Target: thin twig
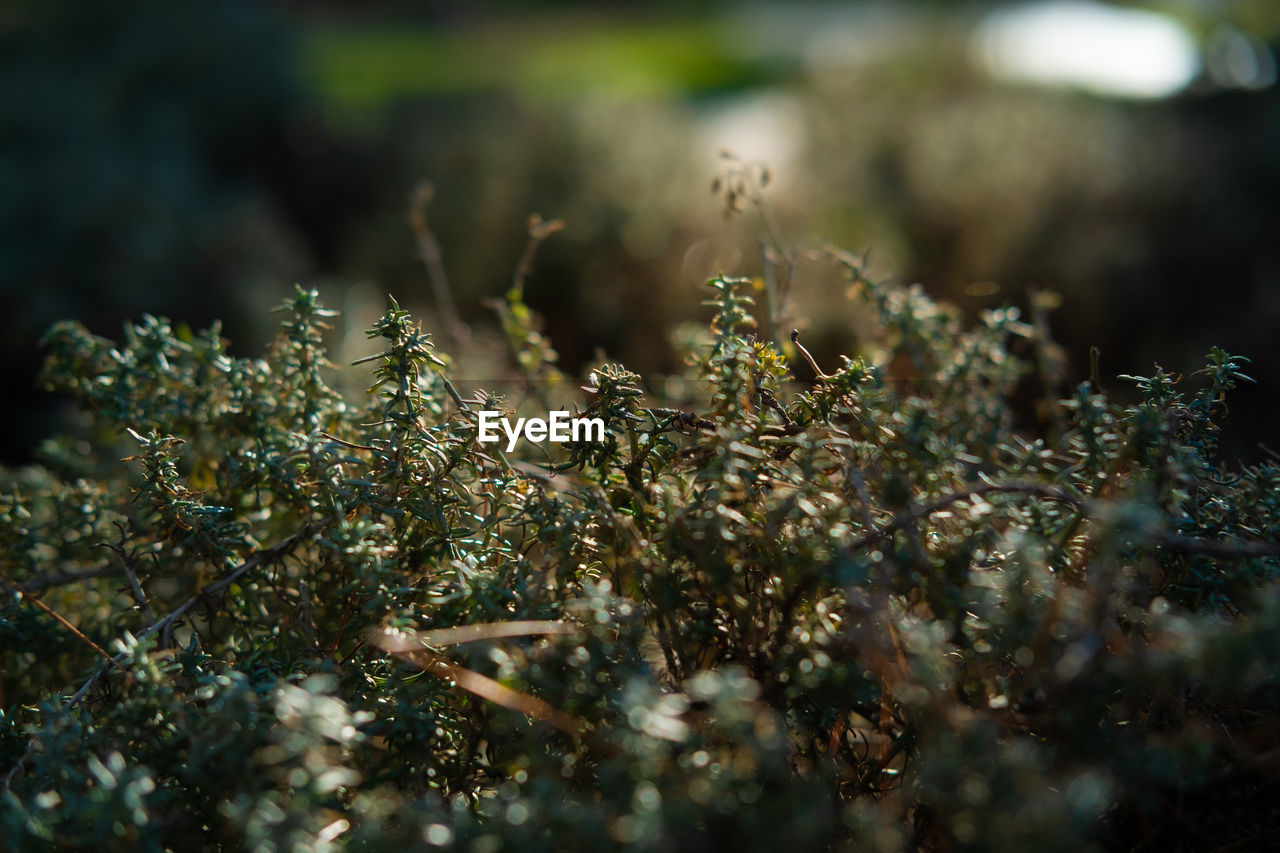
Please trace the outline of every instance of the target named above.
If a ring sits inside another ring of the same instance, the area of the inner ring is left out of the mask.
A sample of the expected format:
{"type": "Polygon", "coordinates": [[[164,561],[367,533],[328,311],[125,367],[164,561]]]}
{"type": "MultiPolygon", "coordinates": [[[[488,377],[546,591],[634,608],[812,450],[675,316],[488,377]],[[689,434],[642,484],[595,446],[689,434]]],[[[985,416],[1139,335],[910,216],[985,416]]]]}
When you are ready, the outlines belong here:
{"type": "Polygon", "coordinates": [[[557,621],[517,620],[513,621],[463,625],[455,627],[415,631],[372,629],[366,639],[386,651],[394,653],[416,651],[428,646],[439,648],[479,641],[514,637],[570,634],[578,632],[579,628],[569,623],[557,621]]]}
{"type": "Polygon", "coordinates": [[[119,522],[117,526],[120,531],[120,539],[116,544],[100,543],[96,547],[103,547],[112,551],[119,559],[129,582],[131,591],[146,620],[150,623],[155,621],[155,615],[137,577],[135,567],[137,560],[137,549],[131,555],[125,548],[128,531],[127,525],[119,522]]]}
{"type": "Polygon", "coordinates": [[[824,379],[828,378],[818,365],[815,359],[799,340],[799,329],[793,329],[790,336],[790,340],[798,349],[802,354],[816,375],[818,379],[824,379]]]}
{"type": "Polygon", "coordinates": [[[520,371],[527,390],[533,394],[544,409],[550,409],[550,405],[541,385],[522,359],[517,342],[513,338],[512,330],[516,322],[511,311],[511,306],[523,302],[525,281],[532,268],[538,249],[546,238],[563,229],[563,222],[559,220],[544,220],[535,212],[526,221],[528,240],[513,272],[512,286],[505,299],[489,299],[484,303],[497,314],[504,333],[503,337],[514,362],[520,371]]]}
{"type": "Polygon", "coordinates": [[[419,255],[426,268],[437,308],[440,312],[453,350],[470,339],[470,330],[461,319],[456,307],[451,288],[443,263],[439,245],[427,221],[426,208],[434,195],[434,187],[430,182],[424,181],[418,184],[411,195],[408,214],[408,221],[416,237],[419,255]]]}
{"type": "MultiPolygon", "coordinates": [[[[652,407],[642,410],[655,416],[669,419],[673,427],[693,427],[699,429],[715,431],[717,427],[714,422],[698,414],[682,410],[662,407],[652,407]]],[[[588,412],[583,412],[584,417],[588,412]]]]}
{"type": "MultiPolygon", "coordinates": [[[[330,522],[313,522],[291,536],[271,547],[258,551],[220,579],[207,585],[168,615],[134,635],[138,640],[167,628],[198,603],[226,589],[248,572],[282,558],[301,542],[325,526],[330,522]]],[[[112,666],[121,667],[127,653],[122,653],[113,657],[94,644],[77,631],[77,635],[92,645],[107,661],[87,679],[81,687],[61,709],[63,713],[70,711],[80,702],[92,687],[112,666]]],[[[0,788],[6,787],[17,770],[16,766],[6,774],[0,788]]],[[[66,620],[49,610],[62,623],[75,630],[66,620]]],[[[49,609],[36,599],[28,598],[45,610],[49,609]]],[[[5,578],[6,582],[21,594],[21,589],[5,578]]],[[[25,759],[25,754],[18,762],[19,767],[25,759]]]]}
{"type": "Polygon", "coordinates": [[[777,341],[778,328],[783,326],[788,314],[786,308],[788,292],[794,277],[799,257],[797,252],[786,239],[774,217],[770,206],[765,201],[765,190],[773,178],[767,165],[760,161],[745,161],[726,149],[720,153],[720,158],[728,163],[724,172],[716,176],[710,188],[715,195],[722,192],[725,203],[724,213],[726,218],[742,211],[741,201],[748,201],[755,207],[764,228],[764,236],[759,242],[761,255],[763,279],[766,291],[766,332],[769,340],[777,341]],[[779,260],[785,276],[779,283],[779,260]]]}
{"type": "Polygon", "coordinates": [[[442,381],[447,391],[458,407],[462,411],[470,411],[470,408],[449,379],[441,374],[442,381]]]}
{"type": "Polygon", "coordinates": [[[21,587],[12,581],[5,575],[0,572],[0,579],[14,591],[21,598],[33,604],[57,621],[77,638],[106,660],[105,667],[114,665],[122,669],[125,669],[118,661],[91,639],[81,632],[77,627],[56,611],[36,597],[23,591],[21,587]]]}
{"type": "Polygon", "coordinates": [[[534,260],[542,242],[565,227],[560,219],[544,220],[538,213],[532,213],[526,223],[529,238],[516,266],[513,274],[512,291],[518,301],[522,301],[525,281],[532,270],[534,260]]]}
{"type": "Polygon", "coordinates": [[[399,642],[375,633],[370,635],[375,641],[391,654],[437,676],[451,680],[458,687],[481,698],[548,724],[573,737],[581,737],[586,730],[585,724],[575,717],[532,695],[515,690],[425,648],[403,648],[399,642]]]}
{"type": "Polygon", "coordinates": [[[322,437],[347,448],[385,454],[385,450],[368,445],[359,444],[342,439],[327,432],[322,431],[318,433],[322,437]]]}

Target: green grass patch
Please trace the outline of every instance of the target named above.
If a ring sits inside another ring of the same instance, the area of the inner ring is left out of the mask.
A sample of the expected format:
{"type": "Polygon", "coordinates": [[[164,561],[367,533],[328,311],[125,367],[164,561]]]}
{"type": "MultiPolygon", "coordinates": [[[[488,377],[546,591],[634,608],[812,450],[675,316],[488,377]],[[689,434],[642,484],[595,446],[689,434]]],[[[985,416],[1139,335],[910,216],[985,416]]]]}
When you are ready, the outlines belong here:
{"type": "Polygon", "coordinates": [[[530,99],[556,99],[605,92],[620,97],[675,95],[736,87],[758,80],[762,71],[747,59],[737,55],[719,27],[713,21],[603,21],[579,17],[529,23],[506,22],[452,30],[379,27],[345,28],[321,27],[306,31],[301,38],[300,59],[302,78],[341,121],[375,118],[397,102],[422,97],[508,92],[530,99]]]}

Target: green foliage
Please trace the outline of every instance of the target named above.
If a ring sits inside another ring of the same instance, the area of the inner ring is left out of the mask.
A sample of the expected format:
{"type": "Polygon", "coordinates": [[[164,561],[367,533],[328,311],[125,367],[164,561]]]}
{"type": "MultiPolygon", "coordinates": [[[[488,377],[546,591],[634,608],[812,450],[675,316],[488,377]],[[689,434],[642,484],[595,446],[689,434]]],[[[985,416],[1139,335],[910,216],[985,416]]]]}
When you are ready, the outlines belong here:
{"type": "MultiPolygon", "coordinates": [[[[293,78],[289,34],[272,14],[254,3],[172,4],[143,0],[88,5],[68,0],[22,0],[6,4],[5,27],[0,31],[1,171],[6,189],[0,200],[0,277],[6,302],[1,353],[21,365],[29,356],[29,345],[52,320],[77,309],[89,316],[117,316],[163,305],[190,311],[244,303],[243,273],[280,267],[251,245],[264,225],[251,197],[254,175],[286,151],[276,127],[302,94],[293,78]],[[240,300],[228,304],[228,290],[240,300]]],[[[5,390],[26,393],[15,381],[5,390]]]]}
{"type": "Polygon", "coordinates": [[[330,311],[303,289],[284,305],[280,336],[263,359],[230,356],[216,328],[195,337],[148,316],[116,346],[68,322],[48,333],[46,384],[72,398],[84,416],[74,435],[47,442],[42,466],[4,472],[0,493],[0,567],[8,584],[0,611],[3,687],[0,835],[7,849],[703,849],[1156,850],[1189,835],[1200,845],[1257,845],[1280,827],[1270,761],[1280,720],[1280,465],[1233,469],[1216,455],[1228,391],[1244,377],[1242,359],[1212,350],[1199,387],[1188,393],[1167,373],[1135,378],[1142,400],[1121,407],[1089,382],[1060,395],[1047,369],[1057,350],[1013,309],[986,313],[972,329],[916,288],[866,280],[857,258],[837,256],[883,334],[876,355],[825,371],[799,346],[758,339],[745,279],[711,280],[713,319],[679,375],[651,385],[618,363],[594,367],[574,400],[516,287],[499,310],[526,399],[472,387],[464,400],[427,334],[394,302],[367,333],[378,345],[367,395],[348,395],[323,346],[330,311]],[[524,411],[549,393],[606,423],[606,440],[502,453],[478,442],[479,410],[524,411]],[[1014,398],[1029,385],[1046,390],[1044,429],[1015,429],[1014,398]]]}

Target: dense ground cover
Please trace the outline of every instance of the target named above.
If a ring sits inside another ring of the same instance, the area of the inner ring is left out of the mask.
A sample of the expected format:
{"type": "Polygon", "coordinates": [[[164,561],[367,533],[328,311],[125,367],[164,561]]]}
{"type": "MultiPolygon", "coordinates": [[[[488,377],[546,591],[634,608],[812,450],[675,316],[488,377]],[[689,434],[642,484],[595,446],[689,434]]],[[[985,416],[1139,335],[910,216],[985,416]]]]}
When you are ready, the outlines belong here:
{"type": "Polygon", "coordinates": [[[1280,465],[1237,466],[1216,454],[1230,389],[1245,378],[1243,360],[1214,349],[1199,376],[1150,375],[1064,386],[1041,297],[1025,320],[1012,308],[985,313],[972,328],[917,287],[867,280],[860,258],[833,253],[854,298],[875,315],[878,338],[849,343],[870,356],[819,365],[796,338],[757,330],[751,296],[765,288],[764,330],[775,329],[777,296],[760,282],[722,277],[710,281],[711,324],[677,335],[687,363],[681,375],[644,379],[618,364],[599,363],[576,382],[560,374],[517,285],[498,306],[514,379],[474,383],[394,302],[367,333],[378,352],[340,370],[325,359],[329,310],[303,289],[283,306],[280,337],[261,358],[234,356],[216,328],[194,335],[147,316],[115,344],[67,322],[48,333],[45,379],[82,413],[71,434],[45,443],[39,465],[4,471],[0,483],[0,660],[3,664],[0,835],[7,849],[465,849],[824,849],[1049,850],[1255,847],[1274,834],[1280,642],[1280,465]],[[568,407],[606,420],[606,441],[503,452],[476,442],[479,410],[543,412],[568,407]],[[1103,389],[1134,382],[1142,400],[1121,407],[1103,389]]]}

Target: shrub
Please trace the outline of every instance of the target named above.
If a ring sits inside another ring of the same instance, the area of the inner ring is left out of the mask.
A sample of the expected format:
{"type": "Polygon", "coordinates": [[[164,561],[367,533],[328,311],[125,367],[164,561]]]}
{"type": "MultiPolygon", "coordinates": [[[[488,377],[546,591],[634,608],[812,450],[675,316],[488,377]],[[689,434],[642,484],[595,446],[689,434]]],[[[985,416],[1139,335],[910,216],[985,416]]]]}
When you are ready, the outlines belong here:
{"type": "Polygon", "coordinates": [[[972,329],[917,288],[867,280],[857,258],[834,254],[884,335],[827,373],[799,343],[755,337],[750,280],[714,278],[710,329],[686,334],[686,372],[648,384],[618,363],[594,367],[579,393],[563,380],[516,287],[499,308],[521,380],[495,388],[457,389],[451,364],[394,301],[367,334],[377,345],[368,395],[347,395],[323,345],[331,310],[303,289],[284,305],[281,334],[262,359],[231,356],[216,327],[194,336],[148,316],[115,345],[66,322],[47,334],[47,386],[70,396],[85,417],[72,434],[46,443],[42,466],[4,472],[0,504],[0,559],[8,589],[0,613],[5,695],[0,747],[6,849],[650,849],[1083,850],[1260,844],[1280,827],[1274,771],[1280,678],[1280,466],[1234,469],[1215,454],[1228,391],[1244,377],[1243,360],[1214,349],[1192,391],[1164,372],[1134,378],[1141,402],[1121,407],[1092,380],[1059,394],[1041,299],[1029,324],[1013,308],[986,313],[972,329]],[[533,412],[545,400],[605,419],[606,441],[505,453],[476,441],[480,409],[533,412]],[[1028,389],[1046,391],[1040,421],[1023,415],[1028,389]]]}

